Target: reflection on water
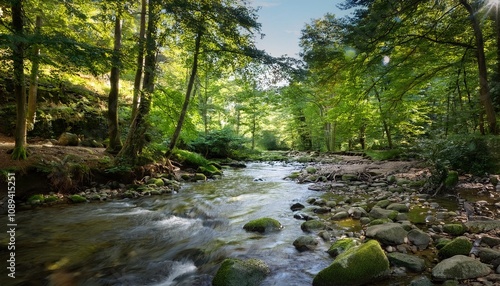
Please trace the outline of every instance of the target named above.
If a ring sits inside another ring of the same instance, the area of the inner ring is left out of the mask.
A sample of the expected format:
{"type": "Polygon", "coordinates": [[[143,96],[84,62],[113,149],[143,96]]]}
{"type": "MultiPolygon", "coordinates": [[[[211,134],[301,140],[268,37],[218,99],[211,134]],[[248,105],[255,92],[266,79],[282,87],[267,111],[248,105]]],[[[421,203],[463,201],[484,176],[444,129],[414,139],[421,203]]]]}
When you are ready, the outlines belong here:
{"type": "MultiPolygon", "coordinates": [[[[314,275],[332,261],[324,251],[330,245],[324,244],[314,253],[298,253],[291,243],[301,234],[300,225],[302,221],[295,220],[289,208],[293,202],[302,201],[315,194],[306,187],[282,179],[297,167],[289,165],[252,164],[246,169],[226,170],[223,179],[202,183],[186,184],[178,194],[101,203],[45,208],[17,213],[18,221],[16,259],[16,280],[7,280],[6,274],[0,277],[0,285],[211,285],[211,280],[221,261],[226,257],[257,258],[266,261],[273,272],[263,285],[290,285],[291,280],[296,285],[310,285],[314,275]],[[264,216],[276,218],[284,225],[283,231],[265,235],[245,232],[242,227],[247,221],[264,216]],[[264,181],[253,181],[259,177],[264,181]]],[[[6,257],[6,247],[2,247],[2,256],[6,257]]]]}

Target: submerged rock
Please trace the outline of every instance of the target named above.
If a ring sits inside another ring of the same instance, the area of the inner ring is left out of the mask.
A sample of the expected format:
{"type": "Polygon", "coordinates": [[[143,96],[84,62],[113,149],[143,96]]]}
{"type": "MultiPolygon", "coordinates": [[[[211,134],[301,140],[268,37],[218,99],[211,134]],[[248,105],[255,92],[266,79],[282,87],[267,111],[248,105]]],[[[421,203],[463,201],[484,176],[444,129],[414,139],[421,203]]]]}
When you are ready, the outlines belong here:
{"type": "Polygon", "coordinates": [[[315,230],[322,230],[326,228],[326,226],[323,222],[316,220],[309,220],[301,224],[301,229],[305,232],[311,232],[315,230]]]}
{"type": "Polygon", "coordinates": [[[252,286],[259,285],[264,280],[266,276],[270,274],[270,270],[266,263],[257,259],[252,259],[244,260],[231,258],[224,260],[221,266],[215,275],[212,282],[212,286],[252,286]]]}
{"type": "Polygon", "coordinates": [[[486,265],[475,259],[462,255],[457,255],[450,258],[444,260],[439,263],[433,268],[432,273],[433,278],[437,280],[457,279],[460,280],[467,279],[476,278],[488,275],[490,272],[490,268],[486,265]]]}
{"type": "Polygon", "coordinates": [[[254,220],[253,220],[245,224],[243,227],[246,231],[249,231],[263,233],[281,230],[283,227],[280,222],[274,219],[265,217],[266,218],[262,218],[254,220]]]}
{"type": "Polygon", "coordinates": [[[314,250],[318,244],[318,242],[314,237],[310,236],[306,235],[308,236],[301,236],[296,239],[293,243],[294,247],[300,252],[314,250]]]}
{"type": "Polygon", "coordinates": [[[337,256],[337,257],[331,265],[321,271],[314,277],[313,286],[348,285],[360,285],[371,282],[375,279],[380,278],[388,274],[389,268],[389,262],[384,252],[377,241],[371,240],[359,246],[351,248],[337,256]]]}

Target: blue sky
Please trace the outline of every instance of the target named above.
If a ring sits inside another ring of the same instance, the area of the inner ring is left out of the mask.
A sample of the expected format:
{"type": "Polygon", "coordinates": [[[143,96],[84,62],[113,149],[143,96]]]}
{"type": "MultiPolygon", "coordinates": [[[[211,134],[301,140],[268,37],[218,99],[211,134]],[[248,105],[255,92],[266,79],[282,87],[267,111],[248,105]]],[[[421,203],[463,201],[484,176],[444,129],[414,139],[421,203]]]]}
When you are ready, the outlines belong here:
{"type": "Polygon", "coordinates": [[[299,45],[299,40],[301,32],[306,23],[310,23],[312,19],[320,18],[325,14],[329,12],[335,14],[338,18],[343,16],[347,13],[339,9],[335,6],[344,2],[343,0],[251,0],[253,7],[261,7],[259,13],[259,21],[262,25],[262,32],[266,35],[263,40],[257,39],[257,48],[265,50],[273,56],[280,56],[286,54],[297,58],[300,51],[299,45]]]}

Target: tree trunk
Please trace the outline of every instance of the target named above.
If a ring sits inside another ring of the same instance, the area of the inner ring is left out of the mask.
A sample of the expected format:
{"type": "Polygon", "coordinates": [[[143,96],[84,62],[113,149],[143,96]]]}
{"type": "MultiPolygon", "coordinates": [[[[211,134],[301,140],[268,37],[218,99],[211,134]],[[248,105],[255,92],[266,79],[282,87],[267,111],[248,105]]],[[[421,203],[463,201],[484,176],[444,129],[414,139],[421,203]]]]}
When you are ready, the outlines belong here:
{"type": "Polygon", "coordinates": [[[139,155],[142,151],[145,144],[145,135],[148,127],[146,118],[150,110],[151,100],[151,96],[154,90],[154,84],[156,61],[157,54],[156,37],[158,14],[156,2],[158,0],[149,0],[148,5],[148,20],[146,42],[146,55],[144,65],[144,72],[143,87],[141,93],[141,98],[137,113],[133,120],[128,133],[127,138],[122,148],[116,158],[117,163],[126,164],[137,164],[139,155]]]}
{"type": "Polygon", "coordinates": [[[134,82],[133,100],[132,107],[132,121],[137,114],[138,107],[140,99],[140,95],[141,81],[143,72],[144,60],[145,37],[146,29],[146,9],[147,7],[146,0],[141,0],[141,9],[140,28],[138,46],[138,51],[136,72],[134,82]]]}
{"type": "Polygon", "coordinates": [[[476,53],[478,65],[478,69],[480,88],[480,99],[486,118],[488,125],[489,132],[492,134],[497,134],[496,121],[496,116],[495,112],[488,82],[486,61],[484,47],[484,41],[482,32],[479,21],[476,16],[476,12],[468,2],[467,0],[460,0],[460,2],[465,8],[469,13],[470,20],[474,31],[476,43],[477,52],[476,53]]]}
{"type": "MultiPolygon", "coordinates": [[[[33,48],[32,63],[32,67],[30,75],[30,82],[28,98],[27,123],[27,130],[29,131],[34,129],[35,120],[36,114],[36,110],[38,79],[38,74],[40,58],[40,49],[38,45],[34,45],[33,48]]],[[[36,16],[35,29],[35,35],[39,35],[41,30],[42,20],[41,16],[36,16]]]]}
{"type": "Polygon", "coordinates": [[[24,73],[24,35],[23,28],[24,30],[23,15],[23,4],[22,0],[12,0],[12,21],[13,31],[15,36],[13,41],[12,54],[14,77],[14,91],[16,99],[16,117],[15,140],[15,146],[11,157],[16,160],[26,159],[26,149],[27,145],[26,140],[26,91],[24,73]]]}
{"type": "Polygon", "coordinates": [[[382,109],[381,98],[379,93],[376,87],[374,85],[374,90],[378,103],[379,110],[383,125],[384,130],[386,134],[388,142],[388,147],[391,149],[393,149],[393,145],[392,138],[390,130],[390,127],[389,127],[382,109]]]}
{"type": "Polygon", "coordinates": [[[109,145],[106,150],[111,153],[118,153],[122,147],[119,131],[118,114],[119,88],[121,57],[120,55],[121,51],[122,23],[120,11],[117,11],[115,18],[114,43],[113,60],[113,64],[110,75],[110,90],[108,100],[108,119],[109,145]]]}
{"type": "Polygon", "coordinates": [[[200,29],[197,34],[195,40],[195,47],[192,66],[184,101],[182,109],[178,120],[177,125],[172,137],[165,156],[168,160],[170,158],[179,138],[188,108],[194,84],[196,77],[198,66],[198,58],[200,50],[202,34],[203,34],[202,30],[200,29]]]}

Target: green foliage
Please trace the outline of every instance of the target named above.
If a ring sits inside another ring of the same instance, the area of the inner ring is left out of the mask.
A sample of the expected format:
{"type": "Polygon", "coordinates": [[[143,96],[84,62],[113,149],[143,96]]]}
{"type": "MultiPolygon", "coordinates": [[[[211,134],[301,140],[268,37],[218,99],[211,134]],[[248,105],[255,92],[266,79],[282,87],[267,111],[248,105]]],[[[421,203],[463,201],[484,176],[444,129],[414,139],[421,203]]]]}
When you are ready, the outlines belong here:
{"type": "Polygon", "coordinates": [[[198,138],[188,144],[190,150],[198,153],[203,154],[208,158],[232,158],[239,151],[245,150],[243,144],[247,141],[242,137],[237,135],[229,128],[223,128],[225,129],[216,130],[212,131],[207,134],[200,134],[198,138]]]}
{"type": "Polygon", "coordinates": [[[262,133],[260,140],[260,144],[264,149],[269,150],[287,150],[289,149],[284,142],[279,140],[279,138],[275,132],[267,130],[263,130],[262,133]]]}
{"type": "Polygon", "coordinates": [[[367,150],[365,151],[366,155],[372,159],[373,160],[377,161],[392,160],[399,159],[402,154],[403,151],[400,149],[392,149],[388,150],[367,150]]]}
{"type": "Polygon", "coordinates": [[[84,197],[80,195],[75,194],[70,196],[69,197],[70,201],[74,203],[82,203],[88,201],[84,197]]]}
{"type": "Polygon", "coordinates": [[[53,189],[59,192],[65,193],[75,189],[82,182],[88,179],[90,175],[90,168],[84,164],[79,158],[67,155],[62,159],[55,157],[49,162],[42,161],[37,165],[37,169],[48,174],[47,176],[53,189]]]}

